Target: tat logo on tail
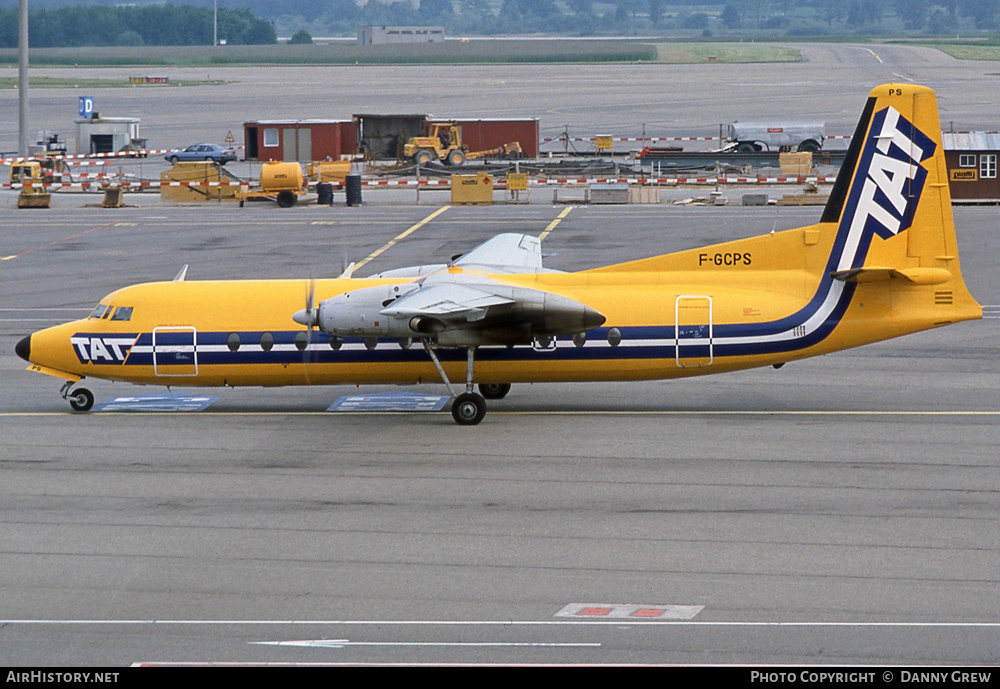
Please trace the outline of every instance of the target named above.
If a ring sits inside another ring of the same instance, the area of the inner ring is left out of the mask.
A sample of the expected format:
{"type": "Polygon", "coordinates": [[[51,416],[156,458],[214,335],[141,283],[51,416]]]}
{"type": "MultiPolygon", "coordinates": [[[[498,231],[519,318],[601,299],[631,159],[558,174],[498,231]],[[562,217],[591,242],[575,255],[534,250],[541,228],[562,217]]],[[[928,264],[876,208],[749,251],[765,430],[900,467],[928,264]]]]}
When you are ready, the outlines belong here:
{"type": "Polygon", "coordinates": [[[867,143],[859,169],[867,172],[864,178],[859,177],[851,194],[852,205],[855,209],[851,232],[860,224],[866,234],[872,232],[887,240],[910,226],[928,173],[920,164],[935,153],[936,144],[890,106],[875,114],[867,143]]]}

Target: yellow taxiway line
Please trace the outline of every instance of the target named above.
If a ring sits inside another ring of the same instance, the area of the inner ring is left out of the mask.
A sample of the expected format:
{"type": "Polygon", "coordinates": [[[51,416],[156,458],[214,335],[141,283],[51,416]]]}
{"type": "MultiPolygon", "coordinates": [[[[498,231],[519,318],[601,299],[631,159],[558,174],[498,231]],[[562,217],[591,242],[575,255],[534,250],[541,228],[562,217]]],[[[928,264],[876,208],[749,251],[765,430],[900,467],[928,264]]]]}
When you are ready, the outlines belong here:
{"type": "Polygon", "coordinates": [[[389,249],[397,243],[431,221],[443,213],[452,206],[446,205],[430,214],[422,220],[401,233],[361,261],[355,265],[355,270],[359,269],[389,249]]]}
{"type": "Polygon", "coordinates": [[[573,209],[573,207],[568,207],[561,212],[545,229],[539,236],[539,241],[544,241],[545,239],[559,224],[573,209]]]}

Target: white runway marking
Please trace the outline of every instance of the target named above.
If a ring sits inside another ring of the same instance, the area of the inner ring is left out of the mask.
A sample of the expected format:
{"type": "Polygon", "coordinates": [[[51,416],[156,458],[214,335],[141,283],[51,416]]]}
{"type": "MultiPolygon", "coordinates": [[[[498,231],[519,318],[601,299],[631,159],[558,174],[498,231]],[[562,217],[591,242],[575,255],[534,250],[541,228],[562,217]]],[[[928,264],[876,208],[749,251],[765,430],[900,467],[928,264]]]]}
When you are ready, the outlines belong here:
{"type": "Polygon", "coordinates": [[[294,647],[325,648],[337,649],[352,646],[387,647],[545,647],[549,648],[580,647],[600,647],[601,643],[569,642],[353,642],[346,640],[310,640],[286,641],[248,642],[252,645],[260,645],[294,647]]]}
{"type": "Polygon", "coordinates": [[[639,626],[661,625],[666,626],[751,628],[770,627],[802,628],[811,627],[877,628],[933,628],[1000,629],[1000,622],[907,622],[899,621],[869,622],[781,621],[730,621],[638,620],[616,619],[609,621],[588,619],[558,620],[329,620],[110,620],[84,619],[80,620],[36,619],[0,619],[0,625],[39,626],[158,626],[250,626],[301,625],[336,626],[471,627],[498,626],[502,627],[521,626],[578,626],[582,625],[639,626]]]}
{"type": "MultiPolygon", "coordinates": [[[[662,417],[681,416],[824,416],[837,417],[856,416],[899,417],[961,416],[974,417],[1000,417],[1000,410],[917,410],[903,411],[881,410],[777,410],[773,411],[757,410],[595,410],[540,410],[534,411],[494,410],[489,413],[496,416],[656,416],[662,417]]],[[[259,412],[235,411],[211,411],[197,412],[198,416],[241,417],[289,417],[330,416],[328,411],[281,411],[259,412]]],[[[80,417],[79,413],[68,411],[54,412],[0,412],[0,418],[69,416],[80,417]]],[[[397,416],[404,415],[408,412],[342,412],[337,415],[346,416],[378,416],[390,413],[397,416]]],[[[194,414],[189,412],[167,412],[174,417],[194,414]]],[[[102,416],[111,417],[127,412],[103,412],[102,416]]],[[[165,415],[165,412],[141,412],[148,416],[165,415]]],[[[425,412],[409,412],[416,414],[425,412]]]]}

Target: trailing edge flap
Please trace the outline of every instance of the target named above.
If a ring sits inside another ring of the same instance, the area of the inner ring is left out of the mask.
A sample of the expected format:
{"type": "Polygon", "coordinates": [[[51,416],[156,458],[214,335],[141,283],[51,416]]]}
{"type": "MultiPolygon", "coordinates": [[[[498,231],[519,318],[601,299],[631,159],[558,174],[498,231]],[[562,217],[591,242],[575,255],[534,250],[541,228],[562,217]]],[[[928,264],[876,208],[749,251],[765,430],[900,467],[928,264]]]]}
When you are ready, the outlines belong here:
{"type": "Polygon", "coordinates": [[[430,316],[441,319],[452,320],[463,318],[470,321],[479,320],[485,316],[487,307],[515,303],[512,299],[469,287],[451,283],[422,287],[398,299],[380,313],[384,315],[401,318],[420,316],[430,316]]]}
{"type": "Polygon", "coordinates": [[[923,267],[906,268],[900,269],[885,267],[864,267],[830,273],[832,278],[850,283],[864,283],[885,281],[902,278],[913,284],[922,285],[929,285],[945,283],[952,279],[953,275],[949,270],[943,268],[923,267]]]}

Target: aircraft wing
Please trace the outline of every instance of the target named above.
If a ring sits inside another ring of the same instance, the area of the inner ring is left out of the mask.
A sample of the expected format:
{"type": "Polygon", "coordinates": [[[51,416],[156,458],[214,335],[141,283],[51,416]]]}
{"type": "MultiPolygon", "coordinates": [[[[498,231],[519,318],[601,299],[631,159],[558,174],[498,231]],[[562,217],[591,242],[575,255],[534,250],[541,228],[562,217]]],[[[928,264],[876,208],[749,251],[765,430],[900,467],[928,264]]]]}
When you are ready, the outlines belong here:
{"type": "Polygon", "coordinates": [[[431,337],[441,346],[473,346],[530,342],[533,336],[548,337],[580,333],[602,325],[606,317],[587,305],[556,293],[515,285],[510,285],[488,278],[467,275],[459,267],[423,278],[419,283],[378,285],[347,292],[320,302],[315,317],[303,311],[292,316],[296,322],[318,326],[328,334],[344,337],[431,337]]]}
{"type": "Polygon", "coordinates": [[[528,235],[512,233],[504,233],[496,236],[455,260],[453,264],[462,267],[500,268],[507,272],[535,272],[542,269],[541,242],[539,238],[528,235]]]}
{"type": "Polygon", "coordinates": [[[421,316],[432,317],[442,321],[451,321],[460,320],[475,321],[484,318],[489,307],[515,303],[513,299],[494,293],[454,283],[442,283],[420,288],[401,297],[379,313],[396,318],[411,318],[421,316]]]}
{"type": "Polygon", "coordinates": [[[375,278],[414,278],[427,276],[445,270],[451,266],[479,269],[489,273],[551,273],[564,272],[544,268],[542,263],[541,240],[537,237],[516,233],[504,233],[496,236],[468,252],[453,258],[451,264],[428,264],[388,270],[371,276],[375,278]]]}

